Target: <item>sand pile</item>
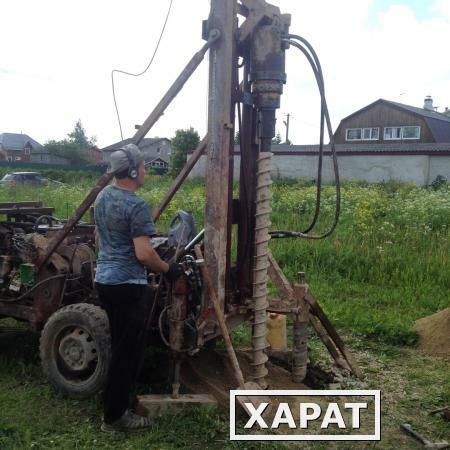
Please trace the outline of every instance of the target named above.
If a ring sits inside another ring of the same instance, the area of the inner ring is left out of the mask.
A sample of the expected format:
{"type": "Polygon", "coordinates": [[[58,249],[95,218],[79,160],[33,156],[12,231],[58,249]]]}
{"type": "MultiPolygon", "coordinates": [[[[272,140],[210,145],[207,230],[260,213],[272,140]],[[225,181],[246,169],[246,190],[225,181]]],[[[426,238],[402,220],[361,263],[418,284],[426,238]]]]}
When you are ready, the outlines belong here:
{"type": "Polygon", "coordinates": [[[418,348],[431,355],[450,357],[450,307],[430,316],[417,320],[414,327],[419,334],[418,348]]]}

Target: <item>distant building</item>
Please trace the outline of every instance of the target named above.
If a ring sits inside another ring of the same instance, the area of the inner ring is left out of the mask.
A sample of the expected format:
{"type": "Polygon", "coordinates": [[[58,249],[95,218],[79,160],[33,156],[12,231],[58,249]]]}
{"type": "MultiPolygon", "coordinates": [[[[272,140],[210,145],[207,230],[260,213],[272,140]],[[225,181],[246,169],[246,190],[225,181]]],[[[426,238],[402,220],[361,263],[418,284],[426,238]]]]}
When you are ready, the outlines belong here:
{"type": "MultiPolygon", "coordinates": [[[[138,146],[145,156],[146,167],[165,168],[169,167],[170,156],[172,152],[172,148],[170,140],[166,138],[144,138],[138,146]]],[[[103,163],[108,163],[112,152],[127,144],[132,143],[132,139],[127,139],[111,145],[102,149],[103,158],[102,159],[103,163]]]]}
{"type": "Polygon", "coordinates": [[[10,133],[2,133],[0,136],[0,160],[5,160],[15,162],[19,162],[21,161],[26,162],[31,160],[31,155],[32,151],[42,148],[42,145],[27,135],[26,134],[10,133]]]}
{"type": "Polygon", "coordinates": [[[103,160],[103,151],[96,147],[92,147],[88,149],[88,156],[90,160],[91,161],[98,164],[99,162],[100,164],[103,160]]]}
{"type": "Polygon", "coordinates": [[[409,144],[432,143],[450,143],[450,117],[444,113],[436,112],[433,106],[433,101],[431,97],[426,97],[423,108],[420,108],[386,100],[380,99],[342,119],[335,133],[336,144],[409,144]]]}
{"type": "Polygon", "coordinates": [[[64,157],[59,156],[51,153],[46,149],[42,148],[43,149],[34,150],[31,154],[31,162],[36,163],[48,164],[52,164],[66,166],[71,164],[70,160],[64,157]]]}

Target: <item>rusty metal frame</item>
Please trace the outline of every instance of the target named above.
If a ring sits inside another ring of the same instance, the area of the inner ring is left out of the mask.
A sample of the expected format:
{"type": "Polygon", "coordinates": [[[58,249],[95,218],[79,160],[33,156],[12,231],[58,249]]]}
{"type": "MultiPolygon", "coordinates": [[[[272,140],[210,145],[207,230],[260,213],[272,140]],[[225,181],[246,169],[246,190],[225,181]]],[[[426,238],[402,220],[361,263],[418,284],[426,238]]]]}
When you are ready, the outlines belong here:
{"type": "MultiPolygon", "coordinates": [[[[209,50],[209,89],[208,134],[200,143],[153,213],[153,220],[157,221],[192,169],[204,153],[206,162],[205,185],[206,190],[204,253],[212,288],[215,293],[228,325],[232,328],[256,315],[251,306],[255,244],[255,213],[257,161],[262,151],[270,152],[271,133],[285,80],[284,65],[284,49],[279,36],[289,28],[290,16],[281,14],[279,8],[261,0],[211,0],[211,11],[206,27],[209,32],[208,40],[189,62],[179,76],[132,138],[132,143],[139,144],[182,88],[209,50]],[[242,103],[242,128],[239,199],[233,200],[233,163],[235,108],[237,103],[242,103]],[[234,272],[236,283],[232,285],[231,250],[231,232],[233,223],[238,224],[237,260],[234,272]],[[244,60],[243,80],[238,88],[238,56],[244,60]],[[237,18],[238,13],[246,18],[239,29],[237,18]]],[[[293,373],[294,381],[302,382],[306,374],[307,355],[306,351],[307,323],[311,324],[336,362],[342,367],[351,369],[361,379],[362,374],[354,359],[317,302],[312,296],[303,278],[292,287],[269,251],[269,275],[278,288],[281,299],[270,300],[267,310],[282,314],[292,314],[294,318],[293,373]]],[[[42,270],[55,251],[92,204],[99,193],[113,178],[114,174],[104,174],[65,226],[56,233],[38,267],[42,270]]],[[[182,309],[186,292],[180,286],[180,292],[175,292],[175,306],[171,319],[180,322],[184,313],[182,309]]],[[[181,321],[178,328],[173,330],[169,339],[179,352],[182,345],[181,321]]],[[[211,328],[199,338],[204,342],[222,334],[211,328]]],[[[23,306],[19,313],[28,319],[35,313],[31,308],[23,306]]],[[[209,326],[206,320],[201,326],[205,329],[209,326]]]]}
{"type": "MultiPolygon", "coordinates": [[[[195,71],[204,58],[207,51],[220,37],[220,32],[216,29],[212,29],[208,40],[189,62],[158,104],[150,114],[144,123],[135,134],[131,141],[135,144],[138,145],[180,91],[186,82],[195,71]]],[[[38,263],[38,270],[41,270],[58,247],[64,240],[76,224],[83,216],[94,202],[101,190],[108,185],[114,176],[114,173],[106,173],[98,181],[96,185],[88,194],[75,213],[58,232],[51,242],[46,252],[38,263]]]]}

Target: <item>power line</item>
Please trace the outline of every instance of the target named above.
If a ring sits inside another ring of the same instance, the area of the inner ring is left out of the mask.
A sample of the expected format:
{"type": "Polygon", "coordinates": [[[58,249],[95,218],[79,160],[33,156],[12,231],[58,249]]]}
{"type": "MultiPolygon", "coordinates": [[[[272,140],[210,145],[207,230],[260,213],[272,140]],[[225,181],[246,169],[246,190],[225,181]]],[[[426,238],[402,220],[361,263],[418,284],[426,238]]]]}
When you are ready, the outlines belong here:
{"type": "Polygon", "coordinates": [[[114,73],[120,73],[131,76],[137,77],[141,76],[147,72],[153,62],[157,52],[165,30],[171,10],[172,6],[173,0],[170,0],[170,3],[168,9],[162,29],[152,56],[148,64],[145,69],[141,72],[137,73],[132,73],[117,69],[113,69],[111,72],[112,90],[113,98],[117,117],[121,136],[121,140],[123,140],[123,134],[120,116],[116,96],[114,78],[114,73]]]}

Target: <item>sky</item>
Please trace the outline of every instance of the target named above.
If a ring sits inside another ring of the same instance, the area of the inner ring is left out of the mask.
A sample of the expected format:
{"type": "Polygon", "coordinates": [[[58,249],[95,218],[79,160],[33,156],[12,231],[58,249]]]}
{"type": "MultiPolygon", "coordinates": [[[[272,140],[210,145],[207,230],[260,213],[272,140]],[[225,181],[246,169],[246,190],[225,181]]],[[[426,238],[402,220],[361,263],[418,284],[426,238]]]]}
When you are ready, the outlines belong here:
{"type": "MultiPolygon", "coordinates": [[[[52,139],[64,139],[79,118],[89,136],[96,136],[99,148],[120,141],[120,134],[111,90],[111,69],[139,72],[146,67],[154,50],[170,0],[1,0],[0,8],[0,132],[25,133],[42,143],[52,139]]],[[[305,37],[314,47],[321,61],[332,124],[335,129],[342,118],[380,98],[422,107],[425,96],[431,95],[440,111],[450,106],[450,59],[447,52],[450,47],[450,0],[271,0],[282,12],[292,14],[291,32],[305,37]]],[[[173,6],[159,50],[149,71],[139,78],[116,75],[116,93],[125,139],[135,133],[134,125],[142,123],[162,97],[188,61],[201,46],[201,22],[209,13],[209,0],[173,0],[173,6]]],[[[287,82],[278,115],[277,130],[284,136],[283,120],[287,112],[291,114],[290,140],[295,144],[313,144],[318,142],[320,100],[312,71],[301,53],[292,47],[287,54],[287,82]]],[[[206,59],[147,136],[172,138],[176,129],[193,126],[203,137],[207,122],[207,79],[208,63],[206,59]]]]}

